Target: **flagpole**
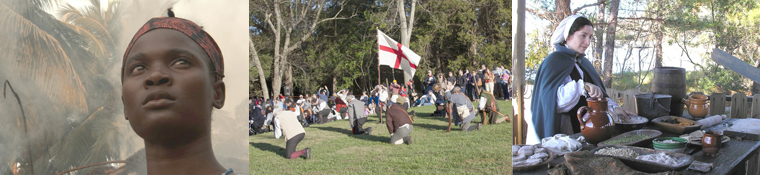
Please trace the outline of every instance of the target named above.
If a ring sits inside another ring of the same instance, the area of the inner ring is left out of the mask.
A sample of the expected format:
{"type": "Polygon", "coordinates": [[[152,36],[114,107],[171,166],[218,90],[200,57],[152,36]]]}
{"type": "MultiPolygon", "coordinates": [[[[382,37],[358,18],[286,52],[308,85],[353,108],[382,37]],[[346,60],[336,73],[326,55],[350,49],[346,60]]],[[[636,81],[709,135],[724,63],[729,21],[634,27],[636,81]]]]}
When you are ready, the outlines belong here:
{"type": "MultiPolygon", "coordinates": [[[[378,27],[376,26],[377,37],[378,51],[378,62],[377,66],[378,72],[378,85],[380,85],[381,81],[380,63],[379,46],[380,45],[379,40],[380,39],[379,36],[380,32],[378,27]]],[[[378,113],[380,121],[382,121],[382,109],[378,103],[375,110],[380,110],[378,113]]],[[[381,91],[378,91],[378,102],[379,100],[379,92],[381,91]]]]}

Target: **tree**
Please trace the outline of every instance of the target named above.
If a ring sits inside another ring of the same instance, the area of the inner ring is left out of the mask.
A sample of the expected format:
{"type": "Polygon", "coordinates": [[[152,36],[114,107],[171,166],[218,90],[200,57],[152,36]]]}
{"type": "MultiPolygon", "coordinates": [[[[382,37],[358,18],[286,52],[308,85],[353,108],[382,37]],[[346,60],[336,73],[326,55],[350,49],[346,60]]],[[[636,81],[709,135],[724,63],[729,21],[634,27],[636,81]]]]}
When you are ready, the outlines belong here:
{"type": "MultiPolygon", "coordinates": [[[[407,19],[406,11],[404,5],[405,0],[396,0],[396,6],[400,22],[401,44],[405,46],[409,46],[409,43],[411,39],[412,30],[414,25],[415,7],[418,0],[411,0],[408,20],[407,19]]],[[[404,82],[408,81],[412,76],[404,72],[404,82]]]]}
{"type": "Polygon", "coordinates": [[[617,25],[618,10],[620,2],[619,0],[612,0],[610,6],[610,17],[606,31],[605,42],[604,46],[605,54],[603,72],[604,72],[603,77],[604,86],[607,88],[611,88],[612,74],[612,68],[614,56],[615,38],[616,29],[617,25]]]}
{"type": "Polygon", "coordinates": [[[250,62],[249,69],[251,69],[254,67],[257,69],[259,81],[264,95],[263,96],[264,99],[267,100],[269,99],[269,92],[266,83],[266,78],[265,78],[263,69],[259,60],[260,60],[255,46],[251,38],[249,38],[249,48],[251,55],[251,60],[250,62]]]}
{"type": "Polygon", "coordinates": [[[258,17],[265,20],[268,29],[274,39],[274,56],[272,80],[272,85],[273,95],[279,95],[284,73],[288,65],[288,57],[291,52],[299,48],[303,42],[307,40],[316,31],[319,24],[328,21],[339,19],[345,19],[349,17],[339,17],[342,11],[345,1],[329,1],[323,0],[303,2],[283,2],[279,0],[266,1],[260,0],[250,2],[254,4],[264,4],[265,8],[264,17],[258,17]],[[323,17],[322,12],[331,4],[331,8],[336,6],[341,9],[330,17],[323,17]]]}

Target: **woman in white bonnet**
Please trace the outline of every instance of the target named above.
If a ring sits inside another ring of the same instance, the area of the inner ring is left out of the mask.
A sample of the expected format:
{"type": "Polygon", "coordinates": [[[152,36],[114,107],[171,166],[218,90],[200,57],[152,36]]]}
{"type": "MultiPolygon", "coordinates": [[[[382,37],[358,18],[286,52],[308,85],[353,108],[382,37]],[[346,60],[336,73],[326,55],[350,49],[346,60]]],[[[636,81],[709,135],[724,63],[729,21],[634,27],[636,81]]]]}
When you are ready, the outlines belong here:
{"type": "MultiPolygon", "coordinates": [[[[589,46],[594,33],[592,22],[586,18],[578,15],[573,15],[564,19],[553,32],[551,41],[556,50],[545,58],[537,71],[531,103],[532,122],[534,129],[532,134],[530,127],[528,135],[532,139],[538,139],[552,136],[559,133],[568,134],[568,135],[580,132],[580,123],[576,118],[576,111],[582,106],[587,106],[586,98],[607,98],[608,96],[604,88],[603,83],[599,75],[584,53],[589,46]]],[[[608,103],[613,106],[618,106],[613,101],[608,99],[608,103]]]]}

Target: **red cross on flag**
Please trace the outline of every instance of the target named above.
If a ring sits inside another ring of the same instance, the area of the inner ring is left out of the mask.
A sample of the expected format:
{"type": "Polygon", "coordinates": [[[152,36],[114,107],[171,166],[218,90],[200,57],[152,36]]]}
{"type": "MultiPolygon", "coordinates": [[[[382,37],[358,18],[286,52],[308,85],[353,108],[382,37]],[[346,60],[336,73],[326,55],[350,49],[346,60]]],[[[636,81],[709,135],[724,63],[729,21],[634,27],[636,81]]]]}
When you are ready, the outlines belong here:
{"type": "Polygon", "coordinates": [[[386,35],[377,28],[377,34],[379,50],[378,52],[379,56],[379,65],[387,65],[395,69],[401,69],[413,77],[420,59],[420,56],[412,51],[407,47],[402,45],[386,35]]]}

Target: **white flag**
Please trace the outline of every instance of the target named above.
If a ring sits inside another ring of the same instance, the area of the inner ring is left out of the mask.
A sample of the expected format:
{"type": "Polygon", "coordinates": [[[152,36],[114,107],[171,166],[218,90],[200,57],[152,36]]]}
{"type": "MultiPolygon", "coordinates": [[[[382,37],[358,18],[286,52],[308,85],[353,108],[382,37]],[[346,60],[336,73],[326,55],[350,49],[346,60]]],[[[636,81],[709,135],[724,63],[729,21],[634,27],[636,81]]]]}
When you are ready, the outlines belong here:
{"type": "Polygon", "coordinates": [[[387,65],[395,69],[400,69],[404,71],[413,77],[420,59],[420,56],[412,51],[406,46],[402,46],[402,45],[386,35],[377,28],[377,33],[379,52],[378,50],[379,58],[379,65],[387,65]]]}

